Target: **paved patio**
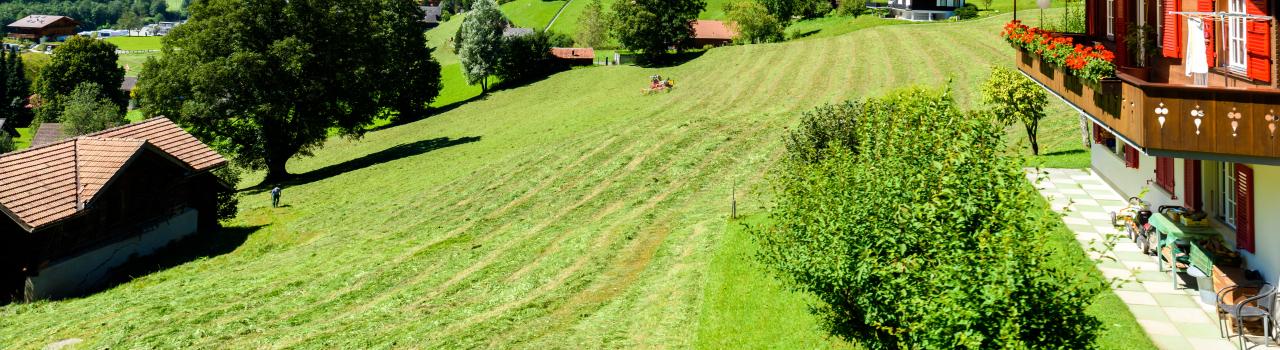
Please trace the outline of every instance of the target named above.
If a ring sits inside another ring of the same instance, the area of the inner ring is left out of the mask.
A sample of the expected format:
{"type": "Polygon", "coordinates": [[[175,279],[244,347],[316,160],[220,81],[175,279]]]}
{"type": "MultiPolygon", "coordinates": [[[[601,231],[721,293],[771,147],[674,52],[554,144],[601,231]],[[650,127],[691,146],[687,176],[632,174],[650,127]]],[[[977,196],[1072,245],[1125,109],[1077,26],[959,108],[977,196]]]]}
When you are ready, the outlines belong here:
{"type": "MultiPolygon", "coordinates": [[[[1156,258],[1141,253],[1139,247],[1125,235],[1118,239],[1113,251],[1107,254],[1115,260],[1102,260],[1097,267],[1108,279],[1115,277],[1127,281],[1117,286],[1113,285],[1115,294],[1121,298],[1156,345],[1162,349],[1237,349],[1237,344],[1220,337],[1214,307],[1200,302],[1198,292],[1179,282],[1180,289],[1174,289],[1169,272],[1158,272],[1156,258]]],[[[1124,235],[1110,224],[1110,213],[1123,207],[1126,201],[1098,176],[1084,170],[1066,169],[1047,169],[1048,174],[1035,187],[1050,201],[1053,209],[1060,212],[1069,208],[1062,219],[1094,259],[1100,258],[1105,235],[1124,235]]],[[[1028,176],[1035,182],[1035,173],[1028,176]]]]}

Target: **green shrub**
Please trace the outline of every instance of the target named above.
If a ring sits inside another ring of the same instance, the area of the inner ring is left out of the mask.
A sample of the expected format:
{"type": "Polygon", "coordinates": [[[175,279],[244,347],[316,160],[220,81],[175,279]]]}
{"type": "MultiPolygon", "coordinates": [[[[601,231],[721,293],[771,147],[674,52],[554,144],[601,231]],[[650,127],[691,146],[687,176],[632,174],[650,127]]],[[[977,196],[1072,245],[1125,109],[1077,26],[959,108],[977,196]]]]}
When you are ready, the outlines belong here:
{"type": "Polygon", "coordinates": [[[739,43],[753,44],[782,41],[784,37],[784,29],[782,24],[779,20],[769,13],[767,8],[759,2],[752,0],[740,0],[726,3],[724,9],[729,22],[736,28],[738,33],[734,40],[739,43]]]}
{"type": "Polygon", "coordinates": [[[837,14],[844,16],[851,16],[856,17],[867,13],[868,9],[864,0],[847,0],[846,1],[842,1],[837,9],[837,14]]]}
{"type": "Polygon", "coordinates": [[[776,201],[770,211],[772,225],[752,228],[762,244],[761,260],[793,288],[817,296],[813,309],[831,333],[873,349],[1093,348],[1101,323],[1084,312],[1104,286],[1080,274],[1057,269],[1049,260],[1052,252],[1042,243],[1051,219],[1029,214],[1038,201],[1017,159],[1004,154],[1003,130],[989,118],[961,112],[947,92],[911,89],[897,91],[885,97],[821,109],[806,116],[805,124],[790,136],[788,152],[802,152],[785,158],[773,181],[776,201]],[[829,123],[839,121],[841,135],[826,135],[804,130],[829,123]],[[823,154],[818,161],[805,161],[805,152],[823,154]]]}
{"type": "Polygon", "coordinates": [[[960,20],[965,20],[975,18],[979,15],[979,10],[977,6],[971,3],[965,3],[962,7],[955,9],[955,16],[960,20]]]}

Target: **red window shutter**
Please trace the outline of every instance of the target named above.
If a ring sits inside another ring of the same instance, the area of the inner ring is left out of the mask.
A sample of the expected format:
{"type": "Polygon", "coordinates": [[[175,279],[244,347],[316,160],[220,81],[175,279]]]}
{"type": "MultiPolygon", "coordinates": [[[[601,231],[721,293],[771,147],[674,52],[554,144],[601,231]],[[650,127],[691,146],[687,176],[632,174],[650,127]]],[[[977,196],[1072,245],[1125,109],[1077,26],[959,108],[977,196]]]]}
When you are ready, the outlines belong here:
{"type": "Polygon", "coordinates": [[[1236,164],[1236,218],[1237,248],[1250,252],[1255,252],[1253,209],[1253,172],[1251,168],[1243,164],[1236,164]]]}
{"type": "MultiPolygon", "coordinates": [[[[1270,36],[1270,21],[1263,22],[1259,21],[1250,21],[1245,24],[1246,31],[1247,71],[1248,78],[1270,82],[1272,65],[1270,49],[1271,40],[1270,36]]],[[[1268,15],[1265,11],[1268,7],[1268,0],[1252,0],[1246,2],[1246,13],[1253,15],[1268,15]]]]}
{"type": "MultiPolygon", "coordinates": [[[[1214,21],[1210,20],[1204,20],[1204,29],[1206,44],[1206,52],[1207,64],[1211,67],[1216,66],[1215,54],[1216,52],[1216,46],[1214,42],[1214,21]]],[[[1197,11],[1206,12],[1215,12],[1213,0],[1198,0],[1197,7],[1197,11]]]]}
{"type": "Polygon", "coordinates": [[[1189,208],[1200,210],[1202,209],[1201,188],[1201,164],[1199,160],[1184,159],[1184,205],[1189,208]]]}
{"type": "Polygon", "coordinates": [[[1093,134],[1093,140],[1095,144],[1103,144],[1103,128],[1095,123],[1092,128],[1093,134]]]}
{"type": "Polygon", "coordinates": [[[1157,184],[1168,192],[1172,193],[1175,191],[1174,158],[1163,157],[1157,157],[1156,162],[1156,167],[1155,171],[1157,184]]]}
{"type": "Polygon", "coordinates": [[[1125,162],[1127,167],[1135,169],[1139,169],[1139,154],[1135,148],[1125,146],[1125,162]]]}
{"type": "Polygon", "coordinates": [[[1173,13],[1180,10],[1180,0],[1164,0],[1163,12],[1162,43],[1164,57],[1174,58],[1178,58],[1182,57],[1182,53],[1181,44],[1183,41],[1180,35],[1181,31],[1180,29],[1183,22],[1183,18],[1173,13]]]}

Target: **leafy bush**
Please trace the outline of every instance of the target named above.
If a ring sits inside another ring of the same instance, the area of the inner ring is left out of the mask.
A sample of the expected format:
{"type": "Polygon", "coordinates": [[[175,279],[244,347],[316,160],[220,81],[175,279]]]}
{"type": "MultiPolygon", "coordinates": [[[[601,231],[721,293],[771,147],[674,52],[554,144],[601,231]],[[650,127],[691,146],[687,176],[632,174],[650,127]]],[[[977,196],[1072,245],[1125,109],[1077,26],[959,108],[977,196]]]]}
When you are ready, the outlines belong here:
{"type": "Polygon", "coordinates": [[[243,170],[232,165],[228,165],[214,170],[213,174],[225,182],[233,187],[230,191],[225,191],[217,193],[217,207],[216,216],[219,221],[232,219],[236,216],[238,209],[239,193],[235,188],[240,183],[243,170]]]}
{"type": "Polygon", "coordinates": [[[100,85],[92,82],[83,82],[76,86],[70,94],[63,98],[63,108],[60,117],[64,131],[67,135],[83,135],[126,124],[127,121],[116,105],[108,98],[102,95],[100,85]]]}
{"type": "Polygon", "coordinates": [[[960,20],[965,20],[975,18],[979,15],[979,10],[977,6],[971,3],[965,3],[962,7],[955,9],[955,16],[960,20]]]}
{"type": "Polygon", "coordinates": [[[839,7],[836,10],[839,15],[856,17],[867,13],[868,8],[865,1],[861,0],[847,0],[841,2],[839,7]]]}
{"type": "Polygon", "coordinates": [[[858,141],[855,134],[857,111],[862,107],[859,103],[847,101],[839,104],[820,106],[811,111],[804,112],[800,124],[794,131],[789,133],[784,141],[787,151],[787,155],[794,161],[806,163],[815,163],[821,160],[829,147],[837,147],[849,150],[857,150],[858,141]]]}
{"type": "Polygon", "coordinates": [[[805,116],[806,123],[793,134],[788,152],[802,152],[785,158],[773,183],[777,200],[770,212],[772,224],[752,229],[762,243],[761,259],[794,289],[814,294],[818,300],[812,308],[831,333],[873,349],[1092,348],[1101,324],[1084,310],[1104,287],[1080,274],[1057,269],[1050,261],[1051,249],[1042,244],[1051,218],[1027,214],[1036,208],[1037,193],[1028,185],[1019,160],[1003,154],[1002,129],[987,118],[961,112],[947,92],[908,88],[881,98],[821,109],[805,116]],[[834,119],[840,127],[829,136],[808,129],[829,124],[834,119]],[[820,161],[804,161],[806,153],[822,153],[820,161]]]}
{"type": "Polygon", "coordinates": [[[770,13],[764,5],[754,0],[741,0],[724,4],[724,9],[731,25],[735,27],[738,33],[734,40],[740,43],[764,43],[781,41],[784,37],[784,29],[782,23],[770,13]]]}
{"type": "Polygon", "coordinates": [[[495,73],[501,79],[503,84],[518,84],[540,79],[568,68],[557,60],[551,54],[551,47],[572,47],[573,41],[569,37],[558,33],[538,31],[533,34],[522,36],[504,38],[495,73]]]}

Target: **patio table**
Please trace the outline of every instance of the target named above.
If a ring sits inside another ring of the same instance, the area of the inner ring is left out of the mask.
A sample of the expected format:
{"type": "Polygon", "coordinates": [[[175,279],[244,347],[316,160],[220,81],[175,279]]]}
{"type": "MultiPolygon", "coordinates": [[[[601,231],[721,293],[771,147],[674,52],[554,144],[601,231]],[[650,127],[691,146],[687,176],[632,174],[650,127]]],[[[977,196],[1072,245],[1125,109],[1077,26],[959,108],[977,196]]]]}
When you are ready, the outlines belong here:
{"type": "MultiPolygon", "coordinates": [[[[1216,229],[1207,226],[1203,227],[1187,226],[1169,219],[1162,213],[1153,213],[1149,220],[1150,224],[1155,227],[1159,235],[1158,243],[1156,248],[1158,265],[1159,271],[1164,272],[1164,268],[1163,247],[1175,244],[1178,240],[1198,240],[1214,238],[1221,235],[1216,229]]],[[[1176,260],[1178,250],[1176,245],[1171,250],[1170,259],[1175,260],[1170,262],[1174,266],[1170,266],[1171,272],[1177,273],[1176,260]]],[[[1203,276],[1195,276],[1200,277],[1208,276],[1211,271],[1200,271],[1203,276]]],[[[1175,274],[1173,282],[1176,289],[1177,284],[1177,279],[1175,274]]]]}

